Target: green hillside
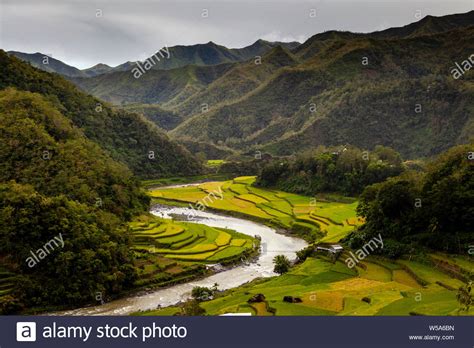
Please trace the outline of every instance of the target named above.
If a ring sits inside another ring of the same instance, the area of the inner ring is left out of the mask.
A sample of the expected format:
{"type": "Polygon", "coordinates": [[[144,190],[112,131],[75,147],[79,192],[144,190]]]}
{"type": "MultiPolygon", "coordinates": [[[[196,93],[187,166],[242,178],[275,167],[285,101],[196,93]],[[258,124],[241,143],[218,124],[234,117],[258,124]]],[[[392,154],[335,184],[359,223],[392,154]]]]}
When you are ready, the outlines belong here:
{"type": "Polygon", "coordinates": [[[125,165],[116,162],[96,144],[85,137],[82,131],[74,127],[71,123],[54,104],[45,97],[38,94],[8,88],[0,92],[0,144],[0,182],[8,182],[12,180],[22,184],[30,184],[38,191],[48,196],[62,194],[73,200],[92,205],[99,202],[105,209],[120,215],[141,211],[147,207],[147,200],[139,188],[139,183],[125,165]]]}
{"type": "Polygon", "coordinates": [[[366,223],[360,228],[360,232],[350,236],[349,241],[355,249],[375,235],[380,235],[392,245],[383,252],[395,257],[402,253],[412,252],[421,246],[448,253],[467,254],[472,243],[474,220],[474,174],[471,156],[473,143],[469,145],[461,145],[453,148],[440,155],[427,166],[426,172],[420,173],[413,173],[409,172],[377,184],[366,187],[360,197],[360,203],[358,210],[359,215],[366,219],[366,223]]]}
{"type": "MultiPolygon", "coordinates": [[[[246,61],[255,57],[266,53],[275,47],[280,46],[290,49],[298,47],[299,42],[271,42],[260,39],[248,46],[241,48],[229,48],[215,43],[211,41],[204,44],[198,44],[186,46],[180,45],[169,47],[164,47],[154,55],[159,59],[151,57],[147,59],[153,59],[154,63],[152,69],[155,70],[169,70],[184,67],[190,65],[203,66],[207,66],[246,61]]],[[[126,63],[118,67],[112,69],[112,71],[123,71],[132,69],[137,65],[126,63]]]]}
{"type": "Polygon", "coordinates": [[[72,66],[66,64],[61,61],[42,53],[32,53],[32,54],[14,51],[9,51],[8,54],[12,55],[24,61],[28,62],[33,66],[44,71],[53,73],[57,73],[64,76],[71,77],[84,77],[88,75],[80,70],[72,66]]]}
{"type": "MultiPolygon", "coordinates": [[[[230,102],[223,102],[204,114],[196,114],[172,131],[174,137],[189,136],[202,141],[220,142],[237,149],[259,148],[275,154],[291,154],[303,149],[321,145],[334,145],[345,143],[370,149],[379,144],[393,147],[406,158],[433,155],[459,143],[466,142],[473,130],[474,86],[468,72],[463,79],[455,80],[451,75],[450,69],[454,62],[468,58],[474,48],[474,27],[429,36],[406,39],[378,40],[367,38],[359,38],[348,40],[330,40],[317,49],[317,53],[294,67],[285,67],[246,94],[230,102]],[[366,67],[361,63],[364,56],[370,61],[366,67]]],[[[224,82],[228,85],[239,86],[238,80],[224,82]]],[[[226,86],[212,86],[218,91],[226,86]]]]}
{"type": "Polygon", "coordinates": [[[451,70],[456,62],[460,63],[469,58],[474,50],[474,10],[468,13],[437,17],[429,16],[406,26],[367,34],[332,31],[316,34],[300,45],[270,43],[260,40],[248,47],[236,50],[213,44],[171,47],[172,58],[163,60],[138,80],[128,73],[106,74],[89,79],[79,78],[74,81],[90,93],[116,104],[153,104],[151,108],[136,109],[157,124],[170,131],[174,138],[229,147],[238,152],[261,150],[278,155],[288,155],[320,145],[348,144],[370,149],[377,145],[391,146],[407,158],[435,155],[452,146],[467,142],[474,130],[473,111],[473,80],[469,71],[460,79],[454,79],[451,70]],[[162,108],[153,110],[157,103],[162,108]]]}
{"type": "Polygon", "coordinates": [[[1,280],[0,313],[13,313],[25,311],[42,311],[52,308],[77,306],[97,301],[97,293],[105,298],[112,297],[136,287],[138,273],[128,223],[133,217],[148,210],[149,200],[131,169],[137,174],[144,176],[163,176],[180,173],[194,174],[200,172],[200,163],[181,146],[172,142],[153,124],[137,114],[114,110],[100,101],[81,92],[73,85],[56,74],[44,72],[0,51],[0,154],[0,258],[1,280]],[[149,157],[149,151],[154,151],[154,159],[149,157]]]}
{"type": "Polygon", "coordinates": [[[170,130],[174,128],[178,125],[183,121],[183,117],[175,112],[165,109],[159,105],[155,104],[129,104],[122,107],[128,111],[143,114],[147,119],[155,124],[159,127],[165,130],[170,130]]]}
{"type": "Polygon", "coordinates": [[[182,147],[170,141],[167,136],[154,125],[138,114],[122,111],[116,111],[102,101],[81,92],[71,83],[55,74],[51,74],[38,70],[14,57],[7,55],[4,51],[0,51],[0,65],[2,72],[0,79],[0,89],[11,87],[21,90],[39,93],[46,97],[65,116],[72,121],[73,125],[83,130],[85,135],[91,140],[97,143],[115,159],[127,165],[135,174],[145,177],[149,176],[186,175],[200,173],[200,163],[182,147]],[[153,157],[149,152],[153,150],[153,157]]]}
{"type": "MultiPolygon", "coordinates": [[[[147,58],[154,62],[152,69],[157,70],[167,70],[184,67],[188,65],[206,66],[245,61],[264,54],[275,47],[280,46],[290,49],[298,47],[300,43],[296,42],[271,42],[259,39],[251,45],[241,48],[232,48],[230,49],[212,42],[187,46],[183,45],[162,48],[151,57],[147,58]]],[[[93,77],[107,73],[128,71],[129,72],[137,66],[137,62],[128,61],[115,67],[111,67],[106,64],[99,63],[89,68],[81,70],[66,64],[59,60],[49,57],[44,61],[47,55],[39,52],[32,54],[14,51],[7,52],[25,61],[38,68],[48,72],[54,72],[70,78],[81,77],[93,77]]]]}
{"type": "Polygon", "coordinates": [[[166,70],[149,70],[138,79],[129,71],[115,72],[101,75],[91,78],[78,78],[73,80],[80,88],[101,99],[118,105],[130,103],[145,103],[150,104],[170,102],[171,100],[182,101],[203,88],[217,78],[221,76],[232,67],[232,63],[227,63],[214,66],[196,66],[192,65],[181,68],[166,70]]]}
{"type": "Polygon", "coordinates": [[[253,59],[245,63],[236,65],[223,75],[211,83],[204,89],[200,92],[194,94],[179,104],[167,102],[164,106],[174,110],[185,118],[197,114],[202,114],[201,104],[206,103],[210,109],[218,106],[222,104],[229,104],[255,89],[268,79],[281,68],[287,66],[292,66],[297,64],[297,59],[287,49],[278,46],[267,53],[260,58],[253,59]]]}
{"type": "Polygon", "coordinates": [[[0,313],[7,313],[20,311],[25,308],[56,305],[66,306],[77,305],[94,300],[97,292],[112,295],[131,287],[136,276],[125,221],[148,208],[148,199],[129,169],[124,165],[113,160],[109,154],[89,139],[64,116],[56,103],[43,95],[8,88],[0,91],[0,266],[8,276],[2,276],[2,296],[0,300],[0,313]],[[33,262],[32,255],[41,255],[40,249],[48,251],[33,262]],[[55,244],[49,241],[58,239],[63,242],[55,244]]]}

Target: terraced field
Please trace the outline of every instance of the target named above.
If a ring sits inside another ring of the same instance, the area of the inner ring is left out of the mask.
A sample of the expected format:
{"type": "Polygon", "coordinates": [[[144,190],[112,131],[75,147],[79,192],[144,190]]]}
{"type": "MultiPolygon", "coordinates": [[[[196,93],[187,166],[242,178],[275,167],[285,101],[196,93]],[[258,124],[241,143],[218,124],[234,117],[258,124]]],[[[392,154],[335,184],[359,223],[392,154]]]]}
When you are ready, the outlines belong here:
{"type": "MultiPolygon", "coordinates": [[[[249,312],[255,315],[457,315],[459,307],[456,297],[457,289],[472,278],[473,263],[471,259],[437,254],[427,255],[423,263],[405,260],[395,261],[381,258],[369,257],[352,270],[345,265],[344,252],[336,263],[324,257],[311,257],[282,276],[260,280],[222,293],[213,300],[200,303],[209,315],[239,312],[249,312]],[[247,300],[258,294],[263,294],[266,301],[250,304],[247,300]],[[282,300],[286,295],[299,299],[294,303],[282,300]]],[[[356,226],[364,222],[356,217],[356,201],[339,202],[312,198],[278,191],[262,189],[252,186],[255,177],[240,177],[229,181],[211,182],[189,187],[153,190],[150,194],[160,202],[169,204],[190,203],[194,205],[205,202],[205,206],[215,209],[244,214],[287,229],[309,235],[315,233],[321,242],[336,242],[345,236],[356,226]]],[[[152,312],[157,315],[168,315],[181,311],[176,306],[152,312]]],[[[472,309],[469,315],[474,314],[472,309]]]]}
{"type": "Polygon", "coordinates": [[[161,203],[173,204],[173,202],[190,203],[194,205],[202,204],[213,209],[247,215],[296,232],[307,240],[319,239],[323,242],[336,242],[347,235],[355,226],[363,223],[354,213],[358,202],[346,203],[318,200],[314,198],[273,190],[262,189],[252,186],[256,177],[239,177],[232,180],[219,182],[209,182],[194,186],[156,189],[150,192],[151,196],[161,203]]]}
{"type": "Polygon", "coordinates": [[[136,251],[159,255],[167,259],[207,263],[216,263],[230,260],[238,257],[252,250],[254,246],[255,240],[249,236],[225,229],[219,228],[215,228],[204,225],[187,222],[178,222],[168,219],[162,219],[151,216],[145,215],[130,224],[134,237],[134,248],[136,251]]]}
{"type": "MultiPolygon", "coordinates": [[[[461,281],[425,264],[409,261],[391,261],[377,258],[365,261],[355,269],[349,269],[341,260],[334,263],[322,257],[310,258],[284,275],[264,280],[258,280],[246,285],[223,293],[213,300],[201,303],[201,307],[205,309],[208,314],[217,315],[226,313],[245,312],[257,315],[337,315],[457,315],[459,306],[456,297],[456,291],[447,289],[440,281],[456,288],[464,284],[461,281]],[[263,294],[266,300],[258,305],[247,301],[256,294],[263,294]],[[290,303],[282,300],[286,296],[300,299],[301,303],[290,303]]],[[[178,307],[171,307],[162,312],[158,310],[146,314],[170,315],[179,311],[178,307]]],[[[473,262],[463,259],[464,264],[473,267],[473,262]]],[[[474,309],[469,312],[462,315],[474,315],[474,309]]]]}
{"type": "Polygon", "coordinates": [[[0,299],[4,296],[8,295],[13,289],[14,287],[15,274],[10,272],[4,268],[0,266],[0,299]]]}

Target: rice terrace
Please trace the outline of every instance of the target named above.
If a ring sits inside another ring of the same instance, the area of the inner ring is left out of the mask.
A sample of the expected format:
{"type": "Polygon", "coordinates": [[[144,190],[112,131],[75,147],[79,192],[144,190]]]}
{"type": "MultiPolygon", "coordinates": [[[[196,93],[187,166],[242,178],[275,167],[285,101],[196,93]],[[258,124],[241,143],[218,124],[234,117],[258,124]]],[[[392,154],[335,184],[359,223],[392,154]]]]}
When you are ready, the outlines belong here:
{"type": "Polygon", "coordinates": [[[223,193],[223,199],[213,201],[209,206],[210,208],[235,214],[244,215],[275,226],[287,229],[291,229],[312,241],[319,239],[323,242],[337,242],[362,221],[356,217],[355,210],[357,203],[353,198],[350,203],[330,201],[302,196],[281,191],[268,190],[252,186],[255,181],[255,177],[239,177],[229,181],[219,182],[211,182],[178,188],[162,189],[157,189],[150,192],[155,201],[166,203],[173,202],[194,204],[204,200],[207,195],[218,190],[223,193]]]}
{"type": "Polygon", "coordinates": [[[142,217],[142,222],[132,222],[131,225],[134,232],[135,248],[138,251],[146,251],[151,253],[162,254],[164,257],[177,260],[188,261],[222,262],[236,256],[240,256],[248,250],[252,250],[254,242],[252,238],[245,235],[239,234],[234,231],[215,228],[193,223],[179,222],[173,222],[166,219],[153,218],[149,217],[142,217]]]}
{"type": "MultiPolygon", "coordinates": [[[[314,198],[253,186],[256,177],[239,177],[232,180],[204,183],[186,186],[154,188],[149,191],[154,203],[183,206],[198,202],[211,192],[218,189],[222,191],[223,199],[212,201],[208,209],[230,215],[244,216],[281,230],[289,231],[306,239],[310,243],[306,257],[298,254],[300,261],[285,274],[268,278],[258,278],[239,287],[217,292],[214,298],[200,303],[203,313],[214,315],[230,313],[244,313],[254,315],[456,315],[459,310],[456,290],[466,284],[472,276],[473,264],[467,257],[448,255],[441,253],[430,253],[423,259],[409,257],[395,260],[375,255],[369,255],[357,263],[355,267],[348,267],[346,261],[352,252],[346,248],[336,257],[330,253],[314,251],[316,245],[331,245],[343,239],[357,226],[365,222],[356,215],[357,200],[345,197],[329,196],[314,198]]],[[[158,220],[162,223],[133,223],[137,239],[163,235],[162,242],[168,242],[169,234],[176,237],[169,249],[153,249],[153,251],[171,259],[211,262],[237,254],[246,246],[251,249],[251,238],[246,240],[241,236],[235,237],[231,231],[213,230],[203,244],[196,242],[203,236],[198,231],[207,227],[199,224],[158,220]]],[[[174,315],[182,312],[181,306],[171,306],[161,309],[136,313],[140,315],[174,315]]],[[[472,308],[467,314],[472,315],[472,308]]],[[[137,245],[137,249],[145,247],[137,245]]]]}

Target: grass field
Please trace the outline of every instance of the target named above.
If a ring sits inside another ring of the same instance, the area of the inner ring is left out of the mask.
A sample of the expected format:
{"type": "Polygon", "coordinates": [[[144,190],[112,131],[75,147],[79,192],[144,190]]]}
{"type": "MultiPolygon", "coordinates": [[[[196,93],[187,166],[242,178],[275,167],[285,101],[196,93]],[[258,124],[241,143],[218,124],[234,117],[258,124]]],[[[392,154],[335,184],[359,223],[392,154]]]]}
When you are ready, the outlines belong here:
{"type": "Polygon", "coordinates": [[[206,165],[210,167],[219,167],[226,162],[225,161],[225,160],[216,159],[214,160],[207,160],[206,165]]]}
{"type": "Polygon", "coordinates": [[[347,204],[339,201],[319,200],[314,198],[273,190],[264,189],[252,186],[256,177],[239,177],[232,180],[216,182],[209,182],[194,186],[174,188],[157,188],[150,191],[150,195],[162,203],[168,201],[170,205],[174,202],[181,202],[195,204],[203,201],[213,192],[222,192],[223,199],[216,199],[207,202],[207,206],[214,209],[243,214],[266,221],[271,224],[296,232],[303,238],[313,241],[317,235],[321,242],[336,242],[344,237],[358,225],[363,222],[355,214],[357,201],[351,200],[347,204]]]}
{"type": "Polygon", "coordinates": [[[218,180],[229,180],[230,178],[229,174],[206,174],[204,175],[200,175],[184,177],[180,176],[181,177],[170,177],[157,179],[145,180],[141,182],[144,187],[154,187],[174,185],[183,184],[201,181],[218,180]]]}
{"type": "MultiPolygon", "coordinates": [[[[437,283],[440,279],[452,285],[463,285],[456,279],[452,278],[436,269],[413,262],[381,259],[370,261],[364,261],[365,268],[350,269],[341,261],[333,263],[323,257],[309,258],[303,263],[296,266],[288,273],[278,277],[257,280],[243,286],[223,292],[214,299],[200,304],[207,314],[216,315],[227,313],[246,312],[255,315],[349,315],[353,316],[376,315],[458,315],[459,304],[456,299],[456,291],[447,289],[437,283]],[[265,302],[250,305],[247,301],[256,294],[264,294],[265,302]],[[302,303],[290,303],[282,301],[284,296],[298,297],[302,303]],[[424,287],[418,283],[415,277],[423,277],[427,283],[424,287]],[[408,265],[413,272],[413,276],[402,269],[408,265]]],[[[147,315],[170,315],[179,311],[178,306],[145,313],[147,315]]],[[[469,312],[462,315],[474,315],[474,309],[469,312]]]]}

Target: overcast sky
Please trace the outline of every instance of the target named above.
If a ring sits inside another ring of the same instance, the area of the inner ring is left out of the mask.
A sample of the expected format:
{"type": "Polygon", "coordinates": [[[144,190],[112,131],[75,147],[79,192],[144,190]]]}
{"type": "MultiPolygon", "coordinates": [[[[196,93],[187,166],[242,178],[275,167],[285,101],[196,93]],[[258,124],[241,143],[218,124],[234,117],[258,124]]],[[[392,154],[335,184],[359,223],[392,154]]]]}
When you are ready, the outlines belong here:
{"type": "Polygon", "coordinates": [[[164,0],[0,0],[0,48],[31,53],[38,52],[50,55],[76,67],[85,68],[100,62],[114,66],[129,60],[133,61],[145,59],[164,46],[187,45],[212,41],[230,47],[245,47],[260,38],[272,41],[303,41],[314,34],[329,30],[348,30],[358,32],[368,32],[411,23],[426,15],[442,15],[467,12],[474,8],[474,0],[447,0],[425,1],[399,0],[374,0],[370,1],[346,0],[307,1],[299,0],[222,0],[216,1],[164,0]]]}

